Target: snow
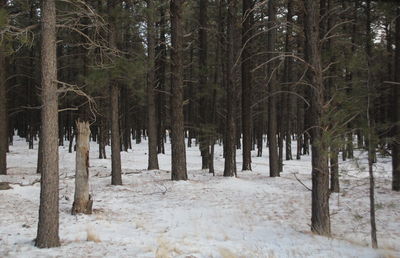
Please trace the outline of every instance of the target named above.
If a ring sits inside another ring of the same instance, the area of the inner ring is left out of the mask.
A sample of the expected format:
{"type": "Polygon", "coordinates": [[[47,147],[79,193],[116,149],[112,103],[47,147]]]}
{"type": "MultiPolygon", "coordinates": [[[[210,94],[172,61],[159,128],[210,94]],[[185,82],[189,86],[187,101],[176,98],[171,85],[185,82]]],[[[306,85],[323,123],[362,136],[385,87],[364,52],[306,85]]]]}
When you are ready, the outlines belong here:
{"type": "MultiPolygon", "coordinates": [[[[216,177],[201,169],[200,152],[196,146],[187,149],[188,181],[174,182],[170,180],[170,145],[166,143],[166,155],[159,154],[160,170],[147,171],[147,141],[133,145],[133,151],[122,152],[123,186],[111,186],[110,172],[111,168],[110,149],[107,149],[108,159],[98,160],[98,146],[91,142],[90,159],[90,181],[94,212],[90,215],[69,215],[73,200],[74,184],[75,153],[68,153],[68,147],[60,147],[60,228],[61,248],[39,249],[34,247],[33,241],[36,236],[40,188],[39,177],[36,172],[37,144],[34,150],[29,150],[25,140],[16,137],[8,157],[8,175],[0,177],[0,182],[10,182],[13,189],[0,192],[0,257],[341,257],[400,257],[400,211],[399,204],[400,194],[391,191],[391,166],[390,159],[379,157],[376,167],[376,192],[378,243],[381,249],[375,250],[370,248],[368,182],[365,154],[357,151],[355,161],[348,160],[341,163],[341,194],[331,194],[331,218],[333,237],[328,238],[315,235],[310,232],[311,193],[299,183],[293,174],[307,186],[311,187],[310,156],[302,156],[301,160],[284,161],[284,171],[280,178],[269,178],[267,149],[263,150],[264,157],[256,157],[256,152],[252,153],[253,171],[238,172],[238,178],[226,178],[222,176],[223,168],[222,147],[217,144],[215,161],[216,177]]],[[[241,151],[237,150],[237,167],[241,169],[241,151]]]]}

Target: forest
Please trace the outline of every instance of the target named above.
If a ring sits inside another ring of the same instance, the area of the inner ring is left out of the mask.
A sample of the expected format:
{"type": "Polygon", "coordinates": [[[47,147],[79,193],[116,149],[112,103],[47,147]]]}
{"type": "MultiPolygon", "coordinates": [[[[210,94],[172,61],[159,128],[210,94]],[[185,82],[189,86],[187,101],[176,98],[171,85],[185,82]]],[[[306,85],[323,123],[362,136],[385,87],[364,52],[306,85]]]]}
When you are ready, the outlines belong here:
{"type": "Polygon", "coordinates": [[[398,1],[367,0],[14,0],[0,0],[0,218],[0,257],[328,257],[399,257],[400,251],[400,6],[398,1]]]}

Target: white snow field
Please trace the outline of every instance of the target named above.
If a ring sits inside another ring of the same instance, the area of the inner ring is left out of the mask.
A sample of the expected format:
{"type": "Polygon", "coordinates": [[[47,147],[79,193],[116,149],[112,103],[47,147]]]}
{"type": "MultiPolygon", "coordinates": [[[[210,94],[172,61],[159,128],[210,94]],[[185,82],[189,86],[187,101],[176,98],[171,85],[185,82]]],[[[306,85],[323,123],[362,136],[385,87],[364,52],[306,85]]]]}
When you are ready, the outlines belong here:
{"type": "Polygon", "coordinates": [[[310,156],[302,156],[301,160],[284,161],[284,171],[280,178],[269,178],[267,149],[263,149],[264,157],[255,157],[256,152],[252,153],[252,171],[241,172],[241,150],[237,151],[238,178],[226,178],[222,176],[223,169],[222,146],[216,146],[216,177],[202,170],[200,152],[196,146],[187,149],[188,181],[172,182],[170,178],[170,145],[166,144],[166,155],[159,154],[160,171],[147,171],[147,141],[134,145],[131,152],[122,152],[123,186],[111,186],[110,170],[111,172],[110,149],[106,160],[98,160],[98,146],[91,142],[90,161],[90,180],[94,211],[92,215],[70,215],[74,192],[75,153],[68,153],[68,147],[60,147],[60,228],[61,248],[39,249],[33,246],[37,228],[40,187],[36,173],[37,145],[30,151],[24,139],[16,137],[8,155],[8,175],[0,177],[0,182],[10,182],[13,189],[0,191],[0,257],[302,257],[400,257],[400,193],[391,192],[391,164],[390,159],[380,157],[376,166],[376,197],[378,240],[379,250],[370,249],[369,198],[365,154],[356,151],[357,160],[341,162],[341,194],[331,194],[331,208],[332,238],[321,237],[310,233],[311,192],[297,181],[293,173],[307,186],[311,188],[310,156]]]}

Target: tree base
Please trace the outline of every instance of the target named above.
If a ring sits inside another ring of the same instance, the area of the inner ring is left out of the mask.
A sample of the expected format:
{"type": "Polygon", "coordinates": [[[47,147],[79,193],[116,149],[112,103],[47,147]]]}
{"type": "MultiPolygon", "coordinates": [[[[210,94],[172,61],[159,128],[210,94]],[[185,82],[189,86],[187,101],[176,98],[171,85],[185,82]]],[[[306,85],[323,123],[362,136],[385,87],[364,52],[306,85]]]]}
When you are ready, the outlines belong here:
{"type": "Polygon", "coordinates": [[[93,199],[92,201],[90,194],[89,196],[89,200],[87,201],[77,200],[79,201],[74,201],[73,206],[71,212],[72,215],[81,214],[92,214],[93,199]]]}

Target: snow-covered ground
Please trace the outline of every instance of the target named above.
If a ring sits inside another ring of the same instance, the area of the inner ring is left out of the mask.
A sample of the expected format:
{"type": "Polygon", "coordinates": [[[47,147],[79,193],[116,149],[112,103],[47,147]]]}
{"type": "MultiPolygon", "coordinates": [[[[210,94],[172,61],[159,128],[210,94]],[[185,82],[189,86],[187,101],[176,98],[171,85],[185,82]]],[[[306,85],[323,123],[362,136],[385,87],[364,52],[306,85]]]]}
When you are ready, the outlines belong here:
{"type": "MultiPolygon", "coordinates": [[[[356,161],[341,162],[341,194],[331,194],[331,215],[333,238],[327,238],[314,235],[310,231],[311,192],[298,182],[293,173],[306,185],[310,187],[310,156],[303,156],[302,160],[284,161],[284,171],[280,178],[269,178],[267,148],[263,150],[264,157],[256,157],[253,151],[253,171],[238,172],[238,178],[222,178],[223,165],[222,146],[216,146],[215,177],[201,170],[201,158],[197,147],[187,148],[187,161],[189,180],[185,182],[170,182],[170,151],[168,143],[165,155],[159,155],[160,171],[147,171],[147,143],[134,144],[132,152],[122,152],[123,186],[110,186],[110,148],[106,160],[98,160],[98,149],[96,143],[91,143],[90,160],[90,180],[94,211],[92,215],[69,215],[73,200],[75,153],[68,153],[67,147],[60,147],[60,229],[61,247],[50,249],[36,249],[32,242],[36,235],[40,187],[36,170],[37,146],[30,151],[24,139],[16,138],[8,157],[8,175],[0,177],[0,182],[10,182],[13,189],[0,191],[0,257],[400,257],[400,194],[391,191],[391,164],[389,159],[380,158],[376,167],[376,196],[378,239],[379,250],[368,247],[370,241],[368,185],[365,155],[356,151],[356,161]]],[[[238,168],[241,168],[241,150],[237,154],[238,168]]]]}

